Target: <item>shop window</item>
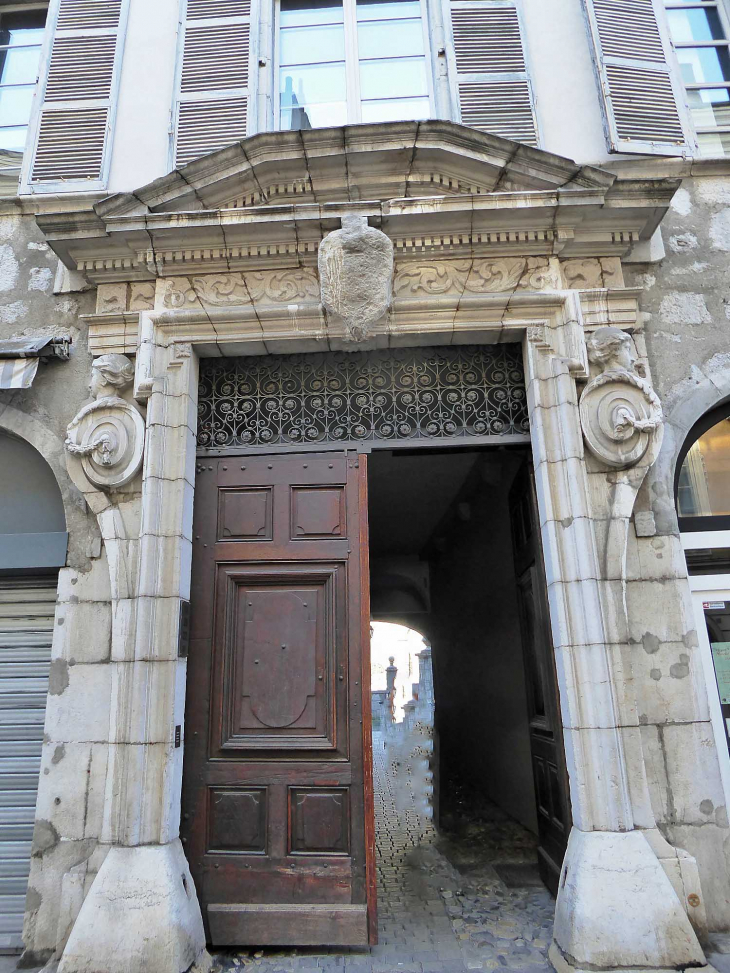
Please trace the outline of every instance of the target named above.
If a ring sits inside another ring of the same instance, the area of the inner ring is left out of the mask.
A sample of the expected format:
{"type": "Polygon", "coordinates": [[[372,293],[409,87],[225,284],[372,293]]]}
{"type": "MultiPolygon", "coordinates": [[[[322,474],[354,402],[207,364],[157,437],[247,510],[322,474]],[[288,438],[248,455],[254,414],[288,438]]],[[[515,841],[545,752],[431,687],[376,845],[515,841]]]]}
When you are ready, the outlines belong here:
{"type": "Polygon", "coordinates": [[[677,483],[677,508],[683,529],[690,528],[693,524],[702,529],[725,529],[730,526],[730,417],[724,417],[715,422],[693,441],[686,453],[680,467],[677,483]],[[701,518],[702,524],[696,523],[701,518]]]}

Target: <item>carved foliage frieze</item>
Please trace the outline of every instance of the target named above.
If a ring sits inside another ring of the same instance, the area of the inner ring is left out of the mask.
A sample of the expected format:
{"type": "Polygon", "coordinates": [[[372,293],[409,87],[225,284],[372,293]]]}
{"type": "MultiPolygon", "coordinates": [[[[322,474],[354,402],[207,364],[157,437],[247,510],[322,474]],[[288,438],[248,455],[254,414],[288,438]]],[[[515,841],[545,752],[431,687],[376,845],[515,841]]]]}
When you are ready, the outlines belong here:
{"type": "Polygon", "coordinates": [[[431,261],[427,260],[399,263],[397,267],[394,288],[395,297],[404,298],[455,293],[494,293],[509,292],[518,289],[541,291],[560,289],[561,283],[557,262],[545,257],[522,258],[431,261]]]}
{"type": "Polygon", "coordinates": [[[319,297],[319,284],[316,273],[312,270],[303,268],[270,271],[196,276],[189,278],[171,278],[165,282],[162,300],[165,309],[191,308],[200,304],[207,306],[218,307],[256,303],[290,303],[306,301],[317,301],[319,297]]]}

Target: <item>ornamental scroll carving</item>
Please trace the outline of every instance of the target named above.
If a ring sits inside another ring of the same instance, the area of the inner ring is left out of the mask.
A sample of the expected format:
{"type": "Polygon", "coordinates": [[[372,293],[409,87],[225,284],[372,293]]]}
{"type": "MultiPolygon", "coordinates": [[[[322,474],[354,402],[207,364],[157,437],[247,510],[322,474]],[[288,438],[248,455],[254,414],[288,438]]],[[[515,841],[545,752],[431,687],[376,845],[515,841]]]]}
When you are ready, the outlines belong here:
{"type": "Polygon", "coordinates": [[[243,305],[265,301],[284,303],[317,299],[319,295],[319,283],[315,272],[305,269],[294,269],[263,272],[221,274],[172,279],[168,281],[163,297],[163,307],[171,309],[188,308],[200,303],[211,306],[243,305]]]}
{"type": "Polygon", "coordinates": [[[587,340],[588,359],[600,372],[586,385],[580,400],[580,415],[584,439],[591,453],[607,465],[617,469],[624,469],[638,464],[648,451],[653,439],[660,436],[663,424],[663,415],[660,400],[648,382],[638,374],[632,339],[628,334],[615,327],[604,327],[596,330],[587,340]]]}
{"type": "Polygon", "coordinates": [[[92,485],[103,490],[117,489],[131,481],[141,468],[144,444],[145,425],[143,417],[137,408],[117,394],[131,385],[134,379],[134,366],[124,354],[111,354],[98,357],[93,363],[90,388],[94,400],[82,408],[67,427],[66,450],[79,459],[85,476],[92,485]]]}
{"type": "Polygon", "coordinates": [[[513,291],[519,288],[538,291],[559,289],[561,285],[559,273],[550,263],[548,258],[537,257],[533,258],[517,258],[422,262],[399,263],[395,279],[394,290],[396,296],[403,298],[421,294],[439,295],[451,292],[494,293],[513,291]]]}
{"type": "Polygon", "coordinates": [[[393,243],[384,233],[368,225],[365,217],[347,214],[342,217],[342,229],[329,233],[320,244],[318,258],[322,304],[328,314],[341,321],[349,339],[357,341],[365,339],[370,333],[373,325],[386,314],[391,304],[394,257],[393,243]]]}

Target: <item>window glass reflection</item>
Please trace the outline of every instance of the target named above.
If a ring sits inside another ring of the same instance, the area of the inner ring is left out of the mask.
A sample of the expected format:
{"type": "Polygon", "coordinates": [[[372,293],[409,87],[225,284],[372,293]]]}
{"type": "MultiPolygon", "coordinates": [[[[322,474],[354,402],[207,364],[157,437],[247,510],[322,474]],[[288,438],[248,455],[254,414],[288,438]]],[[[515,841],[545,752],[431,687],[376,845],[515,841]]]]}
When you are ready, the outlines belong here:
{"type": "Polygon", "coordinates": [[[362,122],[370,122],[427,118],[429,113],[425,50],[419,3],[415,0],[368,0],[356,4],[358,27],[359,70],[362,122]]]}
{"type": "Polygon", "coordinates": [[[335,3],[330,0],[282,0],[280,11],[279,85],[280,101],[279,129],[298,130],[344,124],[346,120],[347,87],[346,83],[344,17],[342,2],[335,3]]]}
{"type": "Polygon", "coordinates": [[[675,43],[690,43],[694,41],[703,41],[724,40],[724,33],[717,9],[712,8],[706,9],[669,10],[667,14],[672,37],[675,43]]]}
{"type": "Polygon", "coordinates": [[[687,92],[689,105],[695,125],[698,129],[716,126],[730,126],[730,91],[726,88],[716,88],[714,89],[691,89],[687,92]]]}
{"type": "Polygon", "coordinates": [[[686,84],[703,83],[716,83],[730,80],[730,58],[727,47],[719,48],[714,47],[704,48],[695,47],[683,48],[679,47],[676,52],[680,65],[683,80],[686,84]]]}
{"type": "Polygon", "coordinates": [[[19,11],[0,14],[0,195],[17,192],[17,188],[38,70],[46,11],[19,11]]]}
{"type": "Polygon", "coordinates": [[[678,486],[677,502],[679,515],[685,517],[730,515],[730,417],[714,426],[694,443],[688,452],[681,469],[678,486]]]}

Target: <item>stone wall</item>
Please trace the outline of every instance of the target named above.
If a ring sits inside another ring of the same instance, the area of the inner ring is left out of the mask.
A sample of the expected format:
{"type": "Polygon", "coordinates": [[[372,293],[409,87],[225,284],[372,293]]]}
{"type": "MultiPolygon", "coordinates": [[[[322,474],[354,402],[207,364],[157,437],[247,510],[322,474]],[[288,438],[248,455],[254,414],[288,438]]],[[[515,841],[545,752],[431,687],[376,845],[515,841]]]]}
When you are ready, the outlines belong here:
{"type": "Polygon", "coordinates": [[[67,425],[88,395],[90,360],[85,331],[77,317],[94,309],[94,291],[54,293],[58,260],[44,241],[32,215],[21,215],[12,205],[0,207],[0,338],[43,335],[68,336],[72,339],[70,360],[42,362],[30,390],[0,390],[0,429],[29,441],[47,460],[61,488],[69,534],[67,566],[59,572],[59,596],[54,637],[25,930],[26,946],[39,959],[51,954],[74,914],[73,905],[82,893],[89,860],[94,871],[93,855],[101,832],[109,719],[109,661],[111,628],[109,573],[95,519],[67,475],[63,445],[67,425]]]}
{"type": "Polygon", "coordinates": [[[707,176],[684,179],[660,228],[667,256],[657,264],[624,264],[625,285],[642,287],[641,309],[650,315],[645,332],[654,383],[668,413],[706,375],[730,368],[730,179],[722,176],[707,176]]]}
{"type": "Polygon", "coordinates": [[[715,745],[707,707],[707,693],[699,653],[694,618],[686,586],[677,582],[686,576],[686,564],[679,540],[673,493],[677,454],[694,422],[730,394],[730,181],[719,174],[685,178],[660,229],[667,256],[655,264],[624,264],[626,286],[641,287],[647,353],[654,384],[662,400],[667,421],[662,452],[643,486],[637,505],[637,523],[647,515],[638,532],[649,536],[629,537],[627,602],[631,619],[632,662],[646,772],[653,814],[661,831],[671,843],[690,852],[698,861],[710,928],[726,928],[730,919],[730,898],[719,862],[729,857],[730,835],[725,795],[716,774],[703,764],[703,757],[711,758],[715,745]]]}

